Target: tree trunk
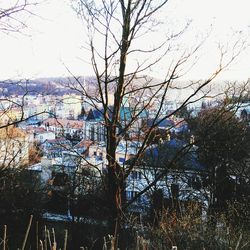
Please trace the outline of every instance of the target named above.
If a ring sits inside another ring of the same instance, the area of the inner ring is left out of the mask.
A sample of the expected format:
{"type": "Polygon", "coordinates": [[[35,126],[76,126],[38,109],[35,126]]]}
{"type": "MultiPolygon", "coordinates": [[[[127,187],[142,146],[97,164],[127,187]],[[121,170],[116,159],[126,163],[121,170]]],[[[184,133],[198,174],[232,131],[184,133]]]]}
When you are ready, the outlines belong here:
{"type": "Polygon", "coordinates": [[[116,161],[116,127],[111,125],[111,128],[107,131],[108,135],[107,146],[108,174],[107,185],[107,189],[108,205],[110,209],[110,233],[114,238],[114,249],[117,249],[118,245],[119,236],[121,228],[122,214],[122,194],[123,186],[122,169],[116,161]]]}

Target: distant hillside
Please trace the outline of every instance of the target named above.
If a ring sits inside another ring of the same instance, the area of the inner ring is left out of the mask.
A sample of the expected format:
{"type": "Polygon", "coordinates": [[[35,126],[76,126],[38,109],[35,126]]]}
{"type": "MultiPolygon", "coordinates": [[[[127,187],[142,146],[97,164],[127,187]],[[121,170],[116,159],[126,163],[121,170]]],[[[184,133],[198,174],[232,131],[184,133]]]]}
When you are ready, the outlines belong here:
{"type": "MultiPolygon", "coordinates": [[[[73,93],[81,93],[83,87],[87,90],[88,94],[96,94],[97,90],[97,83],[95,77],[92,76],[84,77],[81,76],[76,78],[72,77],[59,77],[39,78],[32,80],[21,80],[17,81],[11,80],[0,81],[0,95],[2,96],[25,95],[23,94],[35,95],[42,94],[46,95],[50,94],[58,96],[73,93]]],[[[194,81],[174,81],[171,85],[172,90],[169,94],[169,97],[185,96],[194,92],[194,86],[195,90],[199,84],[202,84],[202,81],[195,81],[195,85],[189,84],[194,81]]],[[[140,87],[147,84],[152,85],[162,81],[161,80],[147,76],[140,76],[135,78],[130,85],[131,89],[140,87]]],[[[227,83],[222,81],[214,81],[212,85],[206,87],[204,90],[206,93],[210,93],[210,95],[215,95],[219,93],[223,93],[227,88],[227,83]]],[[[115,81],[109,85],[109,91],[113,92],[116,87],[115,81]]]]}
{"type": "Polygon", "coordinates": [[[79,86],[84,83],[90,85],[93,81],[95,79],[90,77],[85,80],[80,76],[77,80],[72,77],[56,77],[54,78],[40,78],[32,80],[20,80],[16,81],[12,80],[0,81],[0,95],[4,96],[21,95],[27,94],[32,95],[43,94],[62,95],[72,93],[76,93],[79,91],[74,90],[74,87],[79,86]]]}

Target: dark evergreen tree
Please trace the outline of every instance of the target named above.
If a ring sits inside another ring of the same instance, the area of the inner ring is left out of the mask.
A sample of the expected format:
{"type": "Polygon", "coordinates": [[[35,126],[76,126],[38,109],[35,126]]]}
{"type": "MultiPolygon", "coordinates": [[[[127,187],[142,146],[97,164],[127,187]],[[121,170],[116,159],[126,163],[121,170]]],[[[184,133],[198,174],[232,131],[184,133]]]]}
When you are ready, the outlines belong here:
{"type": "Polygon", "coordinates": [[[222,210],[225,208],[228,201],[234,199],[241,199],[235,192],[236,187],[243,179],[247,179],[248,169],[249,167],[247,163],[250,157],[250,137],[249,128],[246,124],[236,117],[234,112],[228,110],[224,107],[217,107],[208,109],[202,110],[196,118],[194,118],[191,124],[195,137],[195,143],[198,147],[197,151],[200,162],[208,169],[208,176],[207,184],[210,190],[210,207],[214,208],[218,211],[222,210]]]}

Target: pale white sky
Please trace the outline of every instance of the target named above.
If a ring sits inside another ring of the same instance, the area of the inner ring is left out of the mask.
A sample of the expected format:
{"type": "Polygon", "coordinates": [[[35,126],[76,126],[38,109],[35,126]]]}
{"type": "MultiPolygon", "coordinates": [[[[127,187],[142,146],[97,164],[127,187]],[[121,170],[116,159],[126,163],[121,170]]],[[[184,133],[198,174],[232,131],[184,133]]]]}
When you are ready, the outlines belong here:
{"type": "MultiPolygon", "coordinates": [[[[88,75],[92,74],[91,67],[85,62],[87,58],[86,53],[81,47],[84,43],[86,36],[80,20],[78,20],[74,11],[70,8],[68,0],[46,0],[48,1],[36,7],[34,10],[37,16],[33,16],[28,19],[27,24],[29,28],[23,31],[24,34],[11,34],[7,35],[0,32],[0,79],[13,78],[31,78],[53,76],[64,76],[69,74],[64,66],[65,63],[75,75],[88,75]]],[[[233,40],[232,35],[235,30],[242,31],[242,35],[248,39],[248,35],[250,28],[250,15],[249,17],[250,4],[250,0],[212,0],[208,1],[202,0],[169,0],[168,4],[161,14],[168,16],[169,24],[173,30],[177,24],[186,22],[188,19],[192,20],[192,24],[184,37],[182,43],[188,47],[195,43],[201,34],[206,34],[212,24],[212,31],[210,36],[205,45],[204,49],[200,51],[201,60],[197,66],[184,77],[188,78],[206,78],[214,69],[218,62],[218,52],[216,48],[217,41],[225,44],[233,40]]],[[[225,79],[241,79],[246,80],[250,75],[250,49],[248,48],[241,54],[231,68],[221,75],[220,78],[225,79]]],[[[161,72],[161,67],[157,73],[158,76],[161,72]]]]}

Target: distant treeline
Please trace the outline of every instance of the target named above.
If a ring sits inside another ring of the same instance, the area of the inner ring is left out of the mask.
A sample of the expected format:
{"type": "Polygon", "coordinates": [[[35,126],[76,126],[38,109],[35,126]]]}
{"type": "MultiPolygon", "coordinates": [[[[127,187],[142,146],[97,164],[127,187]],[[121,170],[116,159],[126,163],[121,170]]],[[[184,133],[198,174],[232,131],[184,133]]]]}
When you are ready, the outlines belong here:
{"type": "Polygon", "coordinates": [[[43,78],[31,80],[8,80],[0,81],[0,95],[2,96],[25,95],[23,94],[35,95],[42,94],[62,95],[74,93],[78,93],[80,92],[73,88],[80,82],[83,84],[94,85],[94,81],[93,77],[89,77],[85,79],[82,77],[75,78],[71,77],[57,77],[53,78],[43,78]]]}
{"type": "MultiPolygon", "coordinates": [[[[0,96],[8,96],[29,94],[30,95],[36,95],[40,94],[45,95],[56,95],[60,96],[73,93],[80,94],[86,92],[91,95],[91,92],[95,96],[98,91],[98,87],[96,79],[94,76],[88,76],[84,77],[80,76],[78,77],[53,77],[45,78],[14,80],[9,79],[7,80],[0,80],[0,96]]],[[[147,82],[157,82],[158,80],[154,78],[147,76],[139,76],[134,79],[133,86],[143,86],[147,82]]],[[[108,91],[113,92],[116,87],[116,78],[111,76],[108,80],[108,91]]],[[[101,83],[104,88],[105,85],[105,78],[101,83]]]]}

